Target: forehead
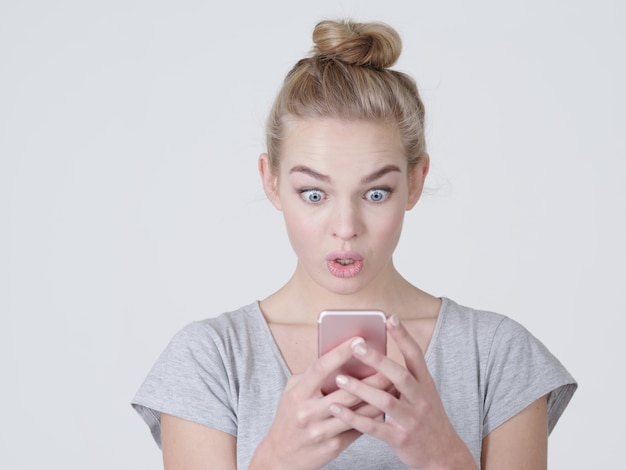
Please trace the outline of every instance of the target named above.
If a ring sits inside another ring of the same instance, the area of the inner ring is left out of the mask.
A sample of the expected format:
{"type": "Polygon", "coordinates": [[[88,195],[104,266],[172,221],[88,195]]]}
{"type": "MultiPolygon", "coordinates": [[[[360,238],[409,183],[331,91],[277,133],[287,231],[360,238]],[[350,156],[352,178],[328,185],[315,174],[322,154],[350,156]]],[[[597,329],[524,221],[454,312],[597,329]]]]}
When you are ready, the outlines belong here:
{"type": "Polygon", "coordinates": [[[319,170],[327,173],[340,172],[344,170],[361,173],[382,165],[394,164],[405,170],[407,164],[398,130],[393,127],[369,121],[349,121],[330,119],[292,120],[286,123],[282,150],[281,165],[282,170],[288,170],[295,165],[313,165],[319,170]]]}

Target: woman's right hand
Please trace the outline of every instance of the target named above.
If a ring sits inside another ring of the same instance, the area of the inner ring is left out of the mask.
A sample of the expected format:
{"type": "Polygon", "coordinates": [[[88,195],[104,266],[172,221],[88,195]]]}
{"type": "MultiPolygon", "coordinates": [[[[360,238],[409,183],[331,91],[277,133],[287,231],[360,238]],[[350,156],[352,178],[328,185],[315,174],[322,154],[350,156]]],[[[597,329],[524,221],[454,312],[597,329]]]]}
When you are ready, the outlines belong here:
{"type": "MultiPolygon", "coordinates": [[[[302,374],[294,375],[289,379],[277,408],[274,420],[268,433],[257,447],[249,468],[296,469],[319,469],[336,457],[362,434],[330,414],[330,404],[339,403],[348,408],[358,406],[361,400],[346,391],[338,390],[325,396],[320,390],[325,380],[353,357],[352,348],[355,343],[362,342],[362,338],[352,338],[320,357],[302,374]]],[[[380,389],[388,389],[391,384],[383,375],[377,374],[362,381],[380,389]]],[[[365,404],[357,408],[356,413],[373,418],[383,415],[381,411],[370,405],[365,404]]]]}

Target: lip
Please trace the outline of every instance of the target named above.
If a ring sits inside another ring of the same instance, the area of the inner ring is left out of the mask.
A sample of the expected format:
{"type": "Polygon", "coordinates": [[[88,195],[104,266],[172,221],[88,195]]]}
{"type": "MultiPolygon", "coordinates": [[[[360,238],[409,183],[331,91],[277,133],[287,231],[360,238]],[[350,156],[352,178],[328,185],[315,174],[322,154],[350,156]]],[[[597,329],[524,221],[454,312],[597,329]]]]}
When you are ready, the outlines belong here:
{"type": "Polygon", "coordinates": [[[338,251],[329,254],[326,259],[327,268],[332,275],[339,278],[350,278],[356,276],[360,272],[363,267],[363,257],[356,252],[348,251],[338,251]],[[350,258],[353,262],[347,265],[340,264],[336,260],[345,260],[350,258]]]}
{"type": "Polygon", "coordinates": [[[363,261],[363,257],[356,252],[350,251],[337,251],[331,253],[326,257],[326,261],[334,261],[338,259],[352,259],[356,261],[363,261]]]}

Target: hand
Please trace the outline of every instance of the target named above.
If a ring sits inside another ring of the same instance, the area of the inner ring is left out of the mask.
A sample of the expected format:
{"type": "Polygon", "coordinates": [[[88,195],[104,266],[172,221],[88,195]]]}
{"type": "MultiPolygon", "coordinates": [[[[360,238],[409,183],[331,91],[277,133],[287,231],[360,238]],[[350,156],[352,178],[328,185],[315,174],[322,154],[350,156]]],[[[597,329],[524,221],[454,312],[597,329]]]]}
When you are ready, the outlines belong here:
{"type": "Polygon", "coordinates": [[[387,320],[387,329],[392,339],[396,342],[405,361],[406,367],[395,362],[371,348],[364,343],[353,345],[353,354],[366,364],[370,365],[393,384],[399,393],[398,397],[351,377],[340,376],[336,379],[339,387],[374,407],[385,412],[388,418],[385,423],[356,413],[340,402],[331,403],[330,412],[350,427],[361,432],[383,440],[407,466],[414,469],[441,468],[459,468],[466,469],[477,468],[469,450],[456,432],[446,413],[433,380],[427,368],[421,348],[394,315],[387,320]]]}
{"type": "MultiPolygon", "coordinates": [[[[362,434],[330,413],[331,404],[336,403],[347,409],[358,407],[351,412],[357,416],[375,419],[382,416],[382,412],[371,405],[363,404],[361,399],[344,390],[338,390],[325,396],[320,391],[325,380],[353,357],[353,346],[364,342],[362,338],[352,338],[322,356],[303,374],[295,375],[289,379],[277,408],[276,415],[268,433],[255,451],[250,468],[259,468],[318,469],[336,457],[362,434]]],[[[375,390],[390,388],[390,381],[378,373],[363,380],[363,384],[375,390]]]]}

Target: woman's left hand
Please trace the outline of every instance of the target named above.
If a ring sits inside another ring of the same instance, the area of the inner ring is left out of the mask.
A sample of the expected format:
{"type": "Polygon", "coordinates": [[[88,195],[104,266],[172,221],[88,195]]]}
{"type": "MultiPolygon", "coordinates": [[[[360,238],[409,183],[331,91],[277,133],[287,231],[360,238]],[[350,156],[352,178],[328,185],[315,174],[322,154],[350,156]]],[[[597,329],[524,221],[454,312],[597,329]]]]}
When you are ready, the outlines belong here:
{"type": "Polygon", "coordinates": [[[413,469],[444,468],[454,468],[471,469],[477,467],[468,448],[456,432],[445,411],[433,379],[428,370],[421,348],[394,315],[387,320],[387,328],[391,337],[397,344],[404,358],[406,368],[362,343],[353,348],[353,355],[372,367],[391,381],[400,395],[395,396],[389,392],[372,387],[355,378],[342,376],[337,379],[338,386],[387,414],[386,422],[358,415],[348,408],[337,404],[331,405],[331,413],[355,429],[384,441],[407,466],[413,469]]]}

